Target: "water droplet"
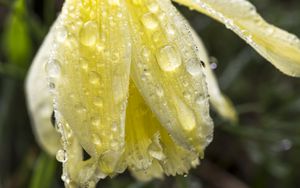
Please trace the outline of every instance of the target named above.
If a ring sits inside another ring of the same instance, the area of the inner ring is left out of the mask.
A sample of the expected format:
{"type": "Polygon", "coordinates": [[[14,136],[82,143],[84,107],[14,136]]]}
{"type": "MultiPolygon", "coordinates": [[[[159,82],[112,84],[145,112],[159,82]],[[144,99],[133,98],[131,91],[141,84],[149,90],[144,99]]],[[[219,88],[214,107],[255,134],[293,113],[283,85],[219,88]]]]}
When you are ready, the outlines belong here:
{"type": "Polygon", "coordinates": [[[63,181],[67,184],[69,184],[71,180],[70,179],[66,174],[62,174],[61,179],[63,181]]]}
{"type": "Polygon", "coordinates": [[[186,64],[186,68],[187,72],[193,76],[196,76],[201,74],[202,72],[201,64],[200,64],[199,60],[195,59],[191,59],[187,61],[186,64]]]}
{"type": "Polygon", "coordinates": [[[205,101],[206,97],[203,95],[201,95],[196,98],[196,103],[199,105],[203,105],[203,104],[205,101]]]}
{"type": "Polygon", "coordinates": [[[62,162],[63,163],[67,161],[67,158],[65,150],[61,149],[57,151],[56,156],[57,161],[62,162]]]}
{"type": "Polygon", "coordinates": [[[175,36],[176,32],[175,28],[172,26],[172,25],[168,24],[165,26],[166,32],[169,36],[170,37],[171,37],[175,36]]]}
{"type": "Polygon", "coordinates": [[[176,106],[178,118],[183,128],[187,131],[192,131],[196,126],[196,118],[193,111],[184,103],[181,99],[177,98],[176,103],[177,104],[176,106]]]}
{"type": "Polygon", "coordinates": [[[159,8],[158,3],[152,0],[148,0],[147,4],[147,8],[148,8],[150,12],[155,13],[159,10],[159,8]]]}
{"type": "Polygon", "coordinates": [[[93,71],[92,70],[89,74],[89,82],[92,84],[99,84],[100,80],[100,76],[97,72],[93,71]]]}
{"type": "Polygon", "coordinates": [[[153,30],[157,28],[159,24],[158,23],[158,22],[155,17],[154,17],[152,13],[147,13],[143,15],[141,19],[142,22],[144,26],[148,29],[149,29],[153,30]]]}
{"type": "Polygon", "coordinates": [[[61,27],[57,27],[56,30],[56,40],[59,42],[64,42],[66,39],[68,35],[68,33],[65,27],[63,26],[59,26],[61,27]]]}
{"type": "Polygon", "coordinates": [[[53,59],[53,60],[48,61],[45,65],[45,69],[49,77],[54,78],[56,78],[60,76],[61,72],[61,68],[60,64],[58,60],[53,59]]]}
{"type": "Polygon", "coordinates": [[[91,46],[95,45],[96,41],[98,37],[98,27],[96,22],[94,21],[87,21],[89,22],[84,23],[80,31],[79,38],[80,36],[80,41],[83,45],[87,46],[91,46]]]}
{"type": "Polygon", "coordinates": [[[181,57],[177,49],[172,46],[167,45],[167,46],[162,47],[156,54],[157,61],[160,67],[163,71],[173,71],[180,66],[182,62],[181,57]]]}

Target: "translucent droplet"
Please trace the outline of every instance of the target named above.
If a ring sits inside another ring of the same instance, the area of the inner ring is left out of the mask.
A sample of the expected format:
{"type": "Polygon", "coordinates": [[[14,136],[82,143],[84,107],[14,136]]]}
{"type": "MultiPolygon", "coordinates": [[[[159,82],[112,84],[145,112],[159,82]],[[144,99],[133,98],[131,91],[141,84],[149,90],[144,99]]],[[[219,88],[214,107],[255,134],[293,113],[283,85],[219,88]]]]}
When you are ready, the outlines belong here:
{"type": "Polygon", "coordinates": [[[60,64],[58,60],[53,59],[53,60],[48,61],[45,66],[45,69],[49,77],[54,78],[56,78],[60,76],[61,72],[61,68],[60,64]]]}
{"type": "Polygon", "coordinates": [[[173,71],[180,66],[182,62],[181,57],[179,53],[176,48],[172,47],[174,46],[167,45],[167,46],[162,47],[156,54],[157,61],[160,67],[163,71],[173,71]]]}
{"type": "Polygon", "coordinates": [[[191,59],[187,61],[186,64],[186,68],[187,72],[193,76],[196,76],[201,74],[202,70],[200,62],[196,59],[191,59]]]}
{"type": "Polygon", "coordinates": [[[152,0],[148,0],[147,5],[147,7],[150,12],[155,13],[159,10],[159,6],[158,3],[152,0]]]}
{"type": "Polygon", "coordinates": [[[168,24],[168,25],[165,26],[166,32],[169,36],[170,37],[171,37],[175,36],[176,32],[176,31],[173,26],[168,24]]]}
{"type": "Polygon", "coordinates": [[[204,95],[201,95],[196,98],[196,103],[199,105],[203,105],[203,103],[204,103],[206,98],[205,97],[204,95]]]}
{"type": "Polygon", "coordinates": [[[62,162],[63,163],[67,161],[67,158],[65,150],[61,149],[57,151],[56,156],[57,161],[62,162]]]}
{"type": "Polygon", "coordinates": [[[158,22],[155,17],[154,17],[152,13],[147,13],[143,15],[141,19],[142,22],[144,26],[148,29],[149,29],[153,30],[157,28],[159,24],[158,23],[158,22]]]}
{"type": "Polygon", "coordinates": [[[62,174],[61,179],[62,180],[67,184],[69,184],[71,180],[70,179],[66,174],[62,174]]]}
{"type": "Polygon", "coordinates": [[[100,80],[100,76],[97,72],[93,71],[92,70],[89,74],[89,82],[92,84],[99,84],[100,80]]]}
{"type": "Polygon", "coordinates": [[[96,22],[94,21],[89,21],[85,23],[84,24],[80,31],[79,38],[80,36],[80,41],[83,45],[87,46],[91,46],[95,45],[96,42],[98,37],[98,27],[96,22]]]}
{"type": "Polygon", "coordinates": [[[193,111],[180,99],[178,97],[176,101],[177,106],[176,106],[178,118],[183,128],[187,131],[192,131],[196,126],[196,118],[193,111]]]}
{"type": "Polygon", "coordinates": [[[57,27],[56,30],[56,40],[59,42],[64,42],[66,40],[68,33],[65,27],[63,26],[59,26],[61,27],[57,27]]]}

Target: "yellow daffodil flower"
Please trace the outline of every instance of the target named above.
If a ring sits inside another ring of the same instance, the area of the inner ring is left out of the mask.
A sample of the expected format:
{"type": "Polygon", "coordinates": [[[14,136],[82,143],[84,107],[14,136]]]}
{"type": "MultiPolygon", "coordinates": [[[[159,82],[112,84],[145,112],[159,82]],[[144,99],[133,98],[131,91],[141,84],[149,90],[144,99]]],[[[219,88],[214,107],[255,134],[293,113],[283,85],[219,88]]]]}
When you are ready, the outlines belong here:
{"type": "MultiPolygon", "coordinates": [[[[234,122],[237,118],[231,103],[220,91],[210,66],[208,56],[201,41],[186,21],[172,4],[170,0],[66,0],[61,13],[56,20],[34,60],[27,79],[26,88],[29,108],[38,140],[42,147],[51,154],[56,153],[56,157],[63,165],[63,179],[67,187],[93,187],[101,179],[121,173],[128,168],[134,176],[141,180],[148,180],[152,178],[160,178],[164,175],[188,174],[189,169],[199,164],[199,157],[203,157],[204,149],[212,141],[213,124],[209,114],[209,101],[222,116],[234,122]],[[50,120],[54,111],[56,131],[52,126],[50,120]],[[84,151],[89,155],[89,160],[83,157],[84,151]]],[[[281,71],[292,76],[300,76],[300,42],[298,38],[265,22],[257,13],[254,7],[245,0],[174,0],[180,3],[214,18],[236,33],[281,71]]]]}

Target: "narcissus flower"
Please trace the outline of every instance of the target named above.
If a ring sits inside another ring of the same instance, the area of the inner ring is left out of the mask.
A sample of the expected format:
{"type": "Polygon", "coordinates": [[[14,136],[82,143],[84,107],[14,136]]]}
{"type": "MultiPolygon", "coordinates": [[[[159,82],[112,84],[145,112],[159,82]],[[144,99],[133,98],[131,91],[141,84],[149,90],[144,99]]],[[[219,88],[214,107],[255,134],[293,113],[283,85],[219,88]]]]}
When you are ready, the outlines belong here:
{"type": "MultiPolygon", "coordinates": [[[[200,40],[187,22],[174,7],[170,0],[66,0],[61,13],[53,25],[38,53],[29,72],[26,86],[29,108],[32,114],[36,134],[40,143],[49,153],[56,154],[57,159],[63,163],[63,173],[62,177],[67,187],[80,186],[93,187],[99,179],[121,173],[128,168],[136,178],[143,180],[161,177],[165,175],[185,174],[199,163],[199,157],[203,157],[204,148],[212,141],[213,124],[209,114],[209,101],[222,116],[233,121],[237,118],[230,102],[221,94],[209,64],[208,56],[200,40]],[[52,128],[50,118],[53,110],[57,132],[52,128]],[[89,154],[90,159],[84,159],[83,155],[84,151],[89,154]]],[[[257,13],[253,5],[244,0],[174,0],[177,2],[210,16],[223,23],[236,33],[281,71],[292,76],[300,76],[300,42],[298,38],[265,22],[257,13]]]]}

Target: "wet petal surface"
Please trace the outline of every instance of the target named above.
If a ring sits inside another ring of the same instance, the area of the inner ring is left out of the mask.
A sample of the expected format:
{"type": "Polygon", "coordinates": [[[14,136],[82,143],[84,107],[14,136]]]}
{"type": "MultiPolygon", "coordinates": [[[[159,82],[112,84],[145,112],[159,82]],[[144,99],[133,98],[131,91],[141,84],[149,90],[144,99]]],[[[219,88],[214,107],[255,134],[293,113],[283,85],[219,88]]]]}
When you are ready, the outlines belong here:
{"type": "Polygon", "coordinates": [[[174,1],[187,6],[214,18],[222,23],[241,37],[259,53],[269,61],[277,68],[281,71],[291,76],[300,76],[300,40],[296,36],[285,31],[268,23],[257,13],[255,8],[252,4],[245,0],[174,0],[174,1]]]}

